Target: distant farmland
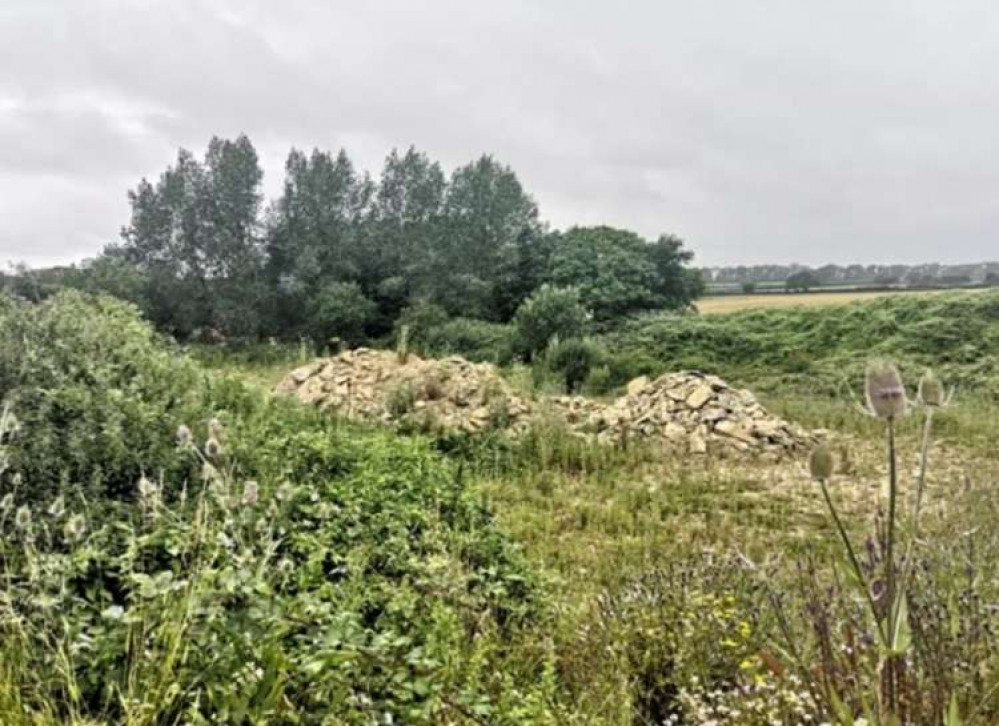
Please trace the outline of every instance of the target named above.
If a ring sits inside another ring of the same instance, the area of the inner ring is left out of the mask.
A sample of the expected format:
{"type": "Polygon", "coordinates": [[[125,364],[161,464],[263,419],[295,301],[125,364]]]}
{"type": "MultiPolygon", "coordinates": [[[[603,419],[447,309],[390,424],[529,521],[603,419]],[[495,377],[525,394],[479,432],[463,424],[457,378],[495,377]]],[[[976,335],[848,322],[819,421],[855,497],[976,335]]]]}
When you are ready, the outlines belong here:
{"type": "Polygon", "coordinates": [[[936,294],[943,291],[907,291],[903,290],[893,291],[872,291],[785,293],[767,293],[761,294],[708,296],[697,300],[696,305],[699,311],[705,314],[723,314],[749,309],[760,309],[783,308],[798,306],[833,306],[890,295],[936,294]]]}

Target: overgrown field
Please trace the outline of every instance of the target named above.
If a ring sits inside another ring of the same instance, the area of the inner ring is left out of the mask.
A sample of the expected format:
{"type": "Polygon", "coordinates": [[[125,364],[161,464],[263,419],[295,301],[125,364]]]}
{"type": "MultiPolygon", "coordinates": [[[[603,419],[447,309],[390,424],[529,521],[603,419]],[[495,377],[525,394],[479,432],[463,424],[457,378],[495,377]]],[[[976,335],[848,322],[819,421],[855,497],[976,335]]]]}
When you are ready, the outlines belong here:
{"type": "MultiPolygon", "coordinates": [[[[602,390],[634,373],[698,367],[764,391],[771,407],[806,424],[828,428],[834,473],[802,461],[774,465],[743,458],[666,457],[651,448],[594,446],[545,421],[515,442],[503,436],[404,436],[360,427],[266,395],[277,375],[312,353],[308,349],[199,350],[197,359],[155,335],[127,305],[69,294],[34,307],[0,300],[0,723],[7,724],[608,724],[795,724],[812,723],[991,724],[999,721],[999,500],[994,496],[999,295],[985,294],[890,298],[838,308],[770,311],[711,317],[661,316],[639,319],[599,337],[608,350],[602,390]],[[844,388],[860,391],[867,359],[880,355],[898,359],[912,399],[923,366],[931,365],[959,391],[946,407],[916,406],[896,422],[898,530],[888,535],[886,422],[859,412],[844,388]],[[896,562],[906,577],[885,596],[886,562],[896,562]],[[929,410],[934,411],[926,471],[920,451],[929,410]],[[922,518],[915,517],[914,501],[919,481],[926,482],[922,518]],[[843,534],[859,560],[853,569],[843,534]]],[[[547,383],[516,368],[512,374],[525,390],[547,383]]],[[[414,328],[414,347],[448,337],[414,328]]],[[[489,330],[499,351],[503,325],[489,330]]]]}
{"type": "Polygon", "coordinates": [[[650,316],[632,320],[607,334],[608,345],[621,355],[646,356],[665,368],[702,368],[765,391],[784,391],[788,385],[812,394],[839,395],[844,384],[860,380],[866,361],[875,356],[893,357],[912,378],[928,366],[936,367],[943,376],[961,387],[999,397],[999,292],[987,292],[894,295],[832,308],[803,307],[781,310],[751,310],[723,316],[650,316]]]}

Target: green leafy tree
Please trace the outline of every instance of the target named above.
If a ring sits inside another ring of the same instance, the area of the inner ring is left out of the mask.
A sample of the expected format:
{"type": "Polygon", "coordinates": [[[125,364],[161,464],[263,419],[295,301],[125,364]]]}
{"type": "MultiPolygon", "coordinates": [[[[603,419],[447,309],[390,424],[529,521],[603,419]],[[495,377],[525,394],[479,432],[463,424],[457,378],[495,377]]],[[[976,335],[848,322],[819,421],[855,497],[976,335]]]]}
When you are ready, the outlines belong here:
{"type": "Polygon", "coordinates": [[[255,150],[247,137],[241,136],[234,141],[212,138],[203,164],[185,150],[180,151],[175,165],[167,169],[155,184],[143,179],[129,195],[132,211],[130,223],[122,230],[124,257],[149,278],[149,309],[154,321],[178,334],[189,335],[197,327],[212,327],[239,334],[251,334],[257,332],[262,260],[259,236],[262,173],[255,150]]]}
{"type": "Polygon", "coordinates": [[[528,361],[547,348],[549,344],[555,337],[574,338],[582,335],[586,322],[586,312],[581,304],[578,291],[574,288],[559,288],[547,284],[542,286],[518,308],[514,319],[519,353],[528,361]]]}
{"type": "Polygon", "coordinates": [[[364,341],[367,327],[375,317],[377,311],[376,304],[365,296],[359,284],[355,282],[331,282],[324,285],[312,300],[310,307],[309,330],[314,339],[323,343],[333,338],[337,338],[351,345],[357,345],[364,341]]]}
{"type": "Polygon", "coordinates": [[[306,313],[312,300],[324,285],[333,281],[356,282],[361,278],[364,254],[359,230],[370,208],[373,186],[368,177],[357,172],[345,151],[341,150],[336,156],[315,149],[309,157],[294,148],[286,161],[284,190],[270,211],[267,237],[268,277],[276,298],[274,323],[277,330],[301,332],[308,324],[306,313]]]}
{"type": "Polygon", "coordinates": [[[605,226],[572,228],[556,241],[549,266],[549,279],[557,285],[578,287],[583,303],[598,320],[607,320],[638,311],[654,309],[680,309],[688,306],[705,289],[700,273],[687,267],[694,255],[684,249],[680,238],[664,235],[652,244],[630,231],[605,226]]]}
{"type": "Polygon", "coordinates": [[[661,300],[656,294],[658,271],[652,259],[648,243],[638,235],[630,231],[601,226],[572,228],[559,239],[552,254],[549,275],[549,280],[557,286],[578,288],[583,303],[598,320],[608,320],[634,311],[652,309],[660,305],[661,300]]]}
{"type": "Polygon", "coordinates": [[[684,249],[683,240],[676,235],[663,234],[650,246],[649,253],[655,269],[655,279],[653,292],[657,299],[657,307],[664,307],[672,309],[684,309],[705,292],[705,281],[700,271],[689,266],[694,257],[694,252],[684,249]]]}
{"type": "Polygon", "coordinates": [[[424,295],[432,289],[437,277],[442,211],[447,180],[439,164],[432,161],[424,154],[411,147],[404,155],[394,149],[385,160],[367,230],[370,254],[366,255],[370,270],[367,276],[383,289],[380,295],[383,303],[397,311],[406,301],[408,295],[424,295]],[[397,280],[390,286],[384,286],[385,280],[397,280]]]}
{"type": "Polygon", "coordinates": [[[788,292],[806,292],[813,288],[821,286],[821,282],[814,273],[809,270],[801,270],[789,276],[785,283],[785,287],[788,292]]]}
{"type": "Polygon", "coordinates": [[[508,282],[526,254],[524,247],[535,243],[542,236],[536,203],[524,190],[513,170],[487,155],[459,169],[452,174],[445,198],[443,232],[439,253],[440,263],[432,296],[453,314],[471,315],[489,319],[500,319],[513,313],[520,301],[511,299],[503,283],[508,282]]]}

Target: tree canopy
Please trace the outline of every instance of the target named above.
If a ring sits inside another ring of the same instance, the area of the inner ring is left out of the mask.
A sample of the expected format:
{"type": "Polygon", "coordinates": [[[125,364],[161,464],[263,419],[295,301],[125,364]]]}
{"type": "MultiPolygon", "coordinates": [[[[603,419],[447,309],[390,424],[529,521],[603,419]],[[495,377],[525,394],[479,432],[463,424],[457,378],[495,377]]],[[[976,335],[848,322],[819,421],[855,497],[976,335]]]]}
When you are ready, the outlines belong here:
{"type": "Polygon", "coordinates": [[[606,320],[642,310],[686,307],[703,289],[699,274],[684,267],[692,258],[692,253],[683,249],[682,241],[675,237],[663,235],[652,245],[634,232],[605,226],[592,227],[575,227],[559,237],[552,254],[549,278],[555,285],[578,288],[583,305],[591,310],[597,320],[606,320]]]}
{"type": "Polygon", "coordinates": [[[537,205],[512,168],[486,154],[447,175],[440,164],[414,148],[390,151],[377,178],[356,167],[346,152],[290,150],[279,196],[266,204],[262,192],[263,175],[255,148],[245,135],[232,140],[213,137],[202,159],[181,148],[174,162],[154,182],[143,178],[128,195],[132,214],[119,243],[109,246],[103,256],[67,276],[74,287],[105,290],[138,303],[159,327],[183,339],[207,330],[214,337],[309,337],[323,342],[334,336],[352,344],[388,335],[409,310],[434,309],[449,317],[507,323],[522,309],[522,325],[533,308],[521,306],[537,292],[536,311],[570,320],[573,330],[547,330],[543,319],[532,335],[578,335],[582,317],[605,320],[643,310],[686,307],[701,291],[700,275],[689,267],[693,255],[676,236],[664,235],[652,243],[630,231],[603,226],[552,231],[541,221],[537,205]]]}

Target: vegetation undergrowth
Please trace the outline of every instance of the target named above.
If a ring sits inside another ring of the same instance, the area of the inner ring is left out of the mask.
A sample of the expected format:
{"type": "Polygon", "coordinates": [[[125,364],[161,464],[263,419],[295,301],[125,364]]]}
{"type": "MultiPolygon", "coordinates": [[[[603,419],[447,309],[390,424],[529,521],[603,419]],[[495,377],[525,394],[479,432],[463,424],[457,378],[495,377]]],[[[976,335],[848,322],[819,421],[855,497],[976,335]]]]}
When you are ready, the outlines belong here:
{"type": "Polygon", "coordinates": [[[851,401],[770,389],[766,402],[807,425],[829,427],[832,468],[812,469],[816,484],[798,462],[672,457],[634,441],[599,447],[545,418],[516,441],[495,430],[479,438],[446,432],[405,437],[360,427],[274,397],[227,374],[248,370],[255,384],[313,354],[285,347],[195,352],[214,372],[156,336],[125,305],[69,294],[36,307],[6,303],[2,312],[0,466],[0,722],[5,724],[376,723],[692,725],[895,724],[902,726],[985,726],[999,719],[999,579],[990,398],[970,403],[973,381],[932,413],[932,436],[924,450],[927,408],[893,416],[894,466],[884,456],[885,422],[863,414],[851,401]],[[912,513],[922,491],[918,527],[912,513]]]}
{"type": "Polygon", "coordinates": [[[0,722],[7,724],[340,723],[544,721],[545,656],[498,668],[522,630],[545,615],[534,575],[458,470],[420,441],[354,427],[211,374],[156,338],[127,305],[68,293],[38,306],[3,303],[1,330],[20,345],[6,346],[0,369],[4,407],[0,519],[0,722]]]}

